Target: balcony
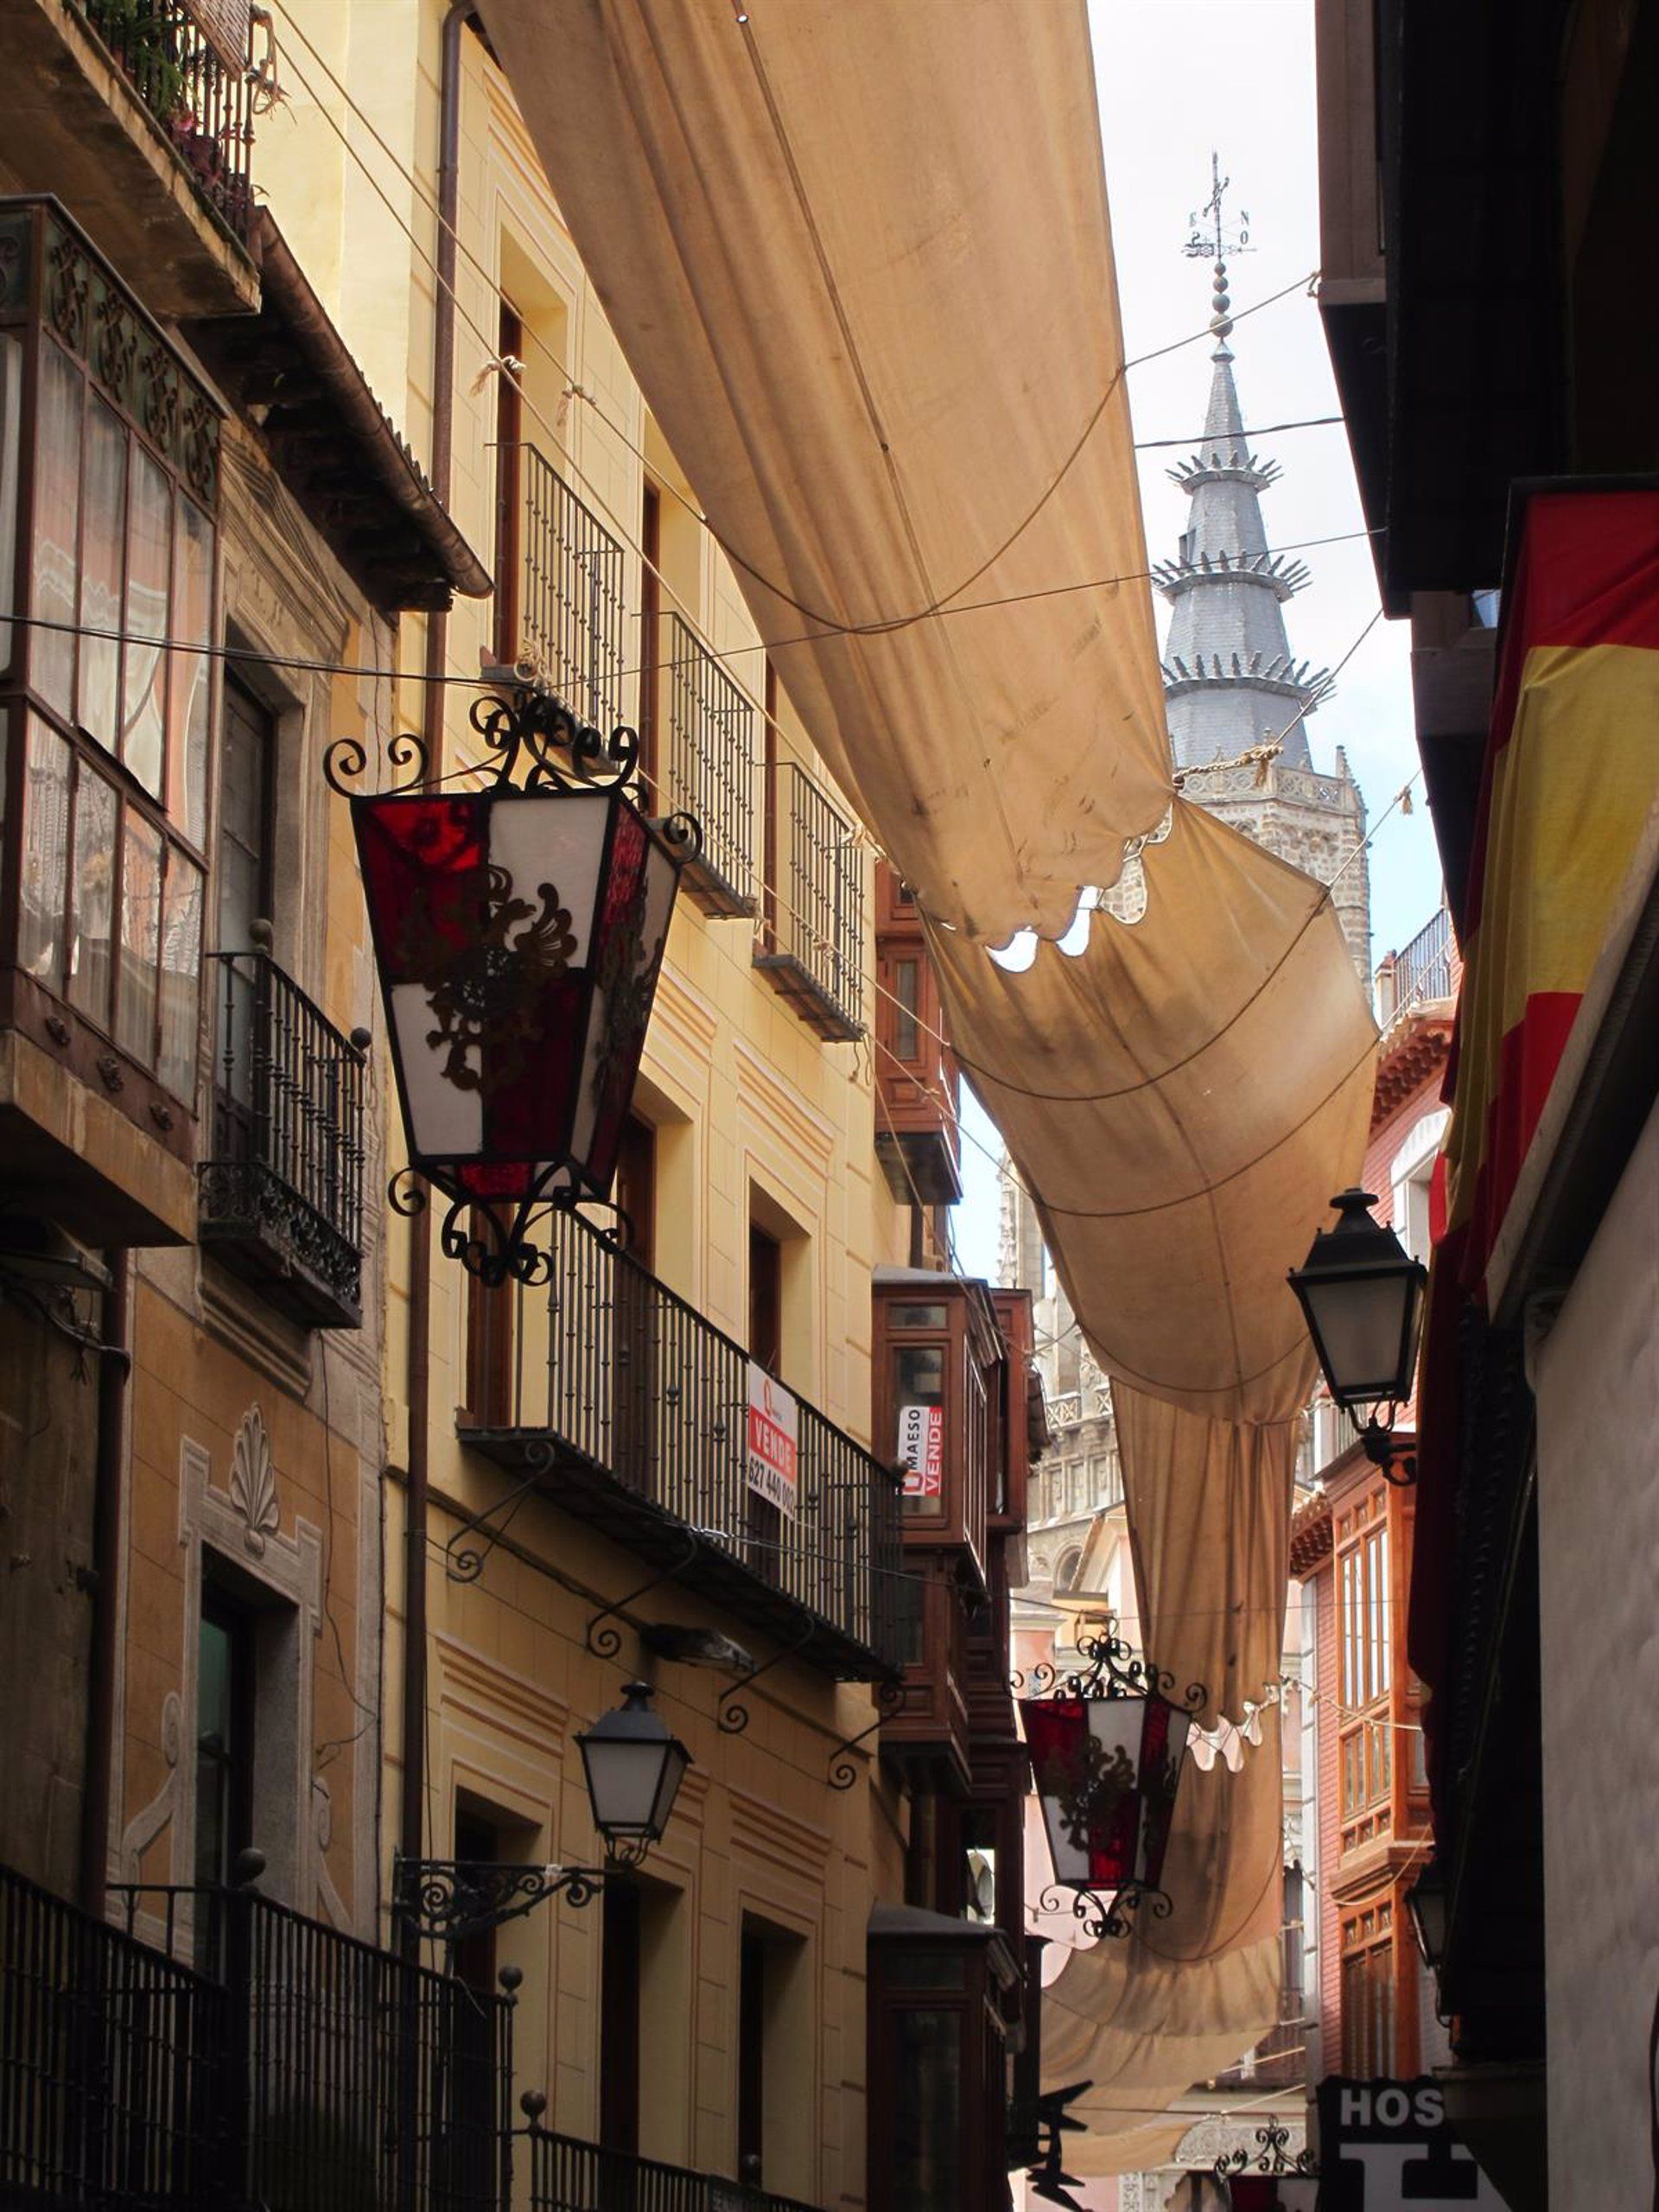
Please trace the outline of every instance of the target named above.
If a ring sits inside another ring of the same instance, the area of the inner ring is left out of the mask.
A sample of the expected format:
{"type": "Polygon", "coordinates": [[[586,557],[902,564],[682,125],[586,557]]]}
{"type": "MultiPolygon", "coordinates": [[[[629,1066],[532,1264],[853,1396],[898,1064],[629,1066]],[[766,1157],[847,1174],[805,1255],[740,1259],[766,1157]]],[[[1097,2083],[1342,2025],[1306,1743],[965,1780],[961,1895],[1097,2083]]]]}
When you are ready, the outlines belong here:
{"type": "Polygon", "coordinates": [[[878,1113],[875,1148],[892,1195],[898,1203],[929,1206],[955,1205],[962,1196],[957,1070],[944,1039],[943,1010],[915,899],[887,863],[877,869],[877,998],[874,1020],[878,1113]]]}
{"type": "MultiPolygon", "coordinates": [[[[54,2200],[100,2208],[264,2205],[271,2212],[315,2212],[338,2206],[442,2205],[447,2212],[504,2212],[511,2202],[509,2118],[512,2067],[511,2004],[315,1921],[243,1886],[236,1890],[122,1887],[111,1892],[123,1932],[73,1916],[92,1942],[207,1993],[213,2042],[182,2047],[150,2037],[151,2063],[124,2082],[143,2128],[169,2129],[181,2085],[194,2092],[184,2107],[213,2155],[190,2169],[188,2189],[109,2191],[54,2200]]],[[[0,2081],[13,2078],[29,2094],[28,2063],[0,2024],[0,2081]]],[[[0,1959],[0,1987],[10,1974],[28,1991],[25,1951],[0,1959]]]]}
{"type": "Polygon", "coordinates": [[[251,10],[244,0],[222,0],[211,10],[168,0],[0,0],[0,48],[7,55],[7,162],[26,189],[54,192],[156,314],[178,317],[238,315],[258,302],[258,276],[246,245],[254,209],[251,175],[255,76],[251,62],[251,10]]]}
{"type": "Polygon", "coordinates": [[[756,705],[677,613],[668,617],[666,755],[660,767],[658,802],[663,811],[689,810],[702,826],[702,855],[684,870],[684,891],[706,914],[734,917],[752,915],[755,912],[753,833],[756,705]]]}
{"type": "Polygon", "coordinates": [[[215,1983],[58,1899],[9,1869],[0,1868],[0,2201],[9,2206],[115,2207],[208,2205],[218,2171],[228,2015],[225,1993],[215,1983]]]}
{"type": "Polygon", "coordinates": [[[784,1421],[796,1424],[797,1481],[787,1505],[749,1485],[748,1432],[752,1399],[766,1380],[743,1350],[579,1217],[555,1213],[547,1225],[552,1273],[546,1290],[515,1290],[516,1370],[505,1424],[462,1426],[462,1440],[521,1477],[541,1472],[548,1498],[743,1620],[799,1647],[802,1658],[842,1679],[876,1680],[899,1665],[899,1501],[895,1475],[806,1402],[772,1383],[784,1421]]]}
{"type": "Polygon", "coordinates": [[[527,2131],[529,2201],[532,2212],[810,2212],[810,2209],[792,2200],[716,2177],[628,2154],[532,2126],[527,2131]]]}
{"type": "Polygon", "coordinates": [[[624,549],[533,443],[505,442],[498,448],[497,613],[496,661],[556,695],[585,721],[607,732],[623,720],[624,549]]]}
{"type": "Polygon", "coordinates": [[[200,1242],[232,1271],[257,1285],[269,1302],[307,1326],[359,1325],[365,1137],[363,1113],[364,1057],[263,950],[209,955],[207,972],[217,995],[218,1033],[213,1156],[200,1165],[200,1242]]]}
{"type": "Polygon", "coordinates": [[[1379,1012],[1384,1025],[1419,1006],[1455,999],[1461,981],[1462,963],[1454,939],[1448,911],[1444,906],[1405,947],[1389,957],[1380,965],[1377,980],[1379,1012]]]}
{"type": "Polygon", "coordinates": [[[810,1027],[827,1041],[854,1041],[864,1033],[860,955],[864,920],[861,861],[855,828],[798,763],[779,763],[775,771],[775,860],[766,899],[766,925],[753,961],[810,1027]]]}

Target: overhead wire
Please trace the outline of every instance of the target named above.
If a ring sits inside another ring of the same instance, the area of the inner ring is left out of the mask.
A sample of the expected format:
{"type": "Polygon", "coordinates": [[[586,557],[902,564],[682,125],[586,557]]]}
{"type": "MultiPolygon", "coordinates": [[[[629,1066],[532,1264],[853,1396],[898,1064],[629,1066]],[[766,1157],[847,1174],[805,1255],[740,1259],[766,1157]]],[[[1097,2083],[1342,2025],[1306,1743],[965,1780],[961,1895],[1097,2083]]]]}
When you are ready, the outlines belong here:
{"type": "MultiPolygon", "coordinates": [[[[967,611],[949,605],[1007,552],[1059,487],[1129,371],[1164,358],[1212,334],[1211,322],[1139,355],[1126,358],[1115,371],[1074,444],[1044,490],[1003,542],[958,584],[911,613],[849,625],[815,611],[750,563],[721,536],[700,505],[670,481],[662,486],[709,533],[725,555],[772,594],[819,626],[804,642],[825,635],[885,635],[943,613],[967,611]]],[[[296,68],[302,84],[421,258],[449,293],[457,312],[489,353],[489,364],[511,380],[537,420],[558,439],[558,430],[524,388],[521,378],[509,370],[495,343],[467,312],[455,287],[442,277],[435,256],[420,242],[301,68],[296,68]]],[[[284,11],[285,20],[353,116],[423,205],[442,222],[443,218],[430,191],[387,143],[368,115],[292,16],[284,11]]],[[[567,381],[568,394],[591,407],[601,422],[645,465],[649,466],[644,449],[575,378],[573,369],[532,326],[524,326],[525,340],[540,348],[567,381]]],[[[1296,293],[1306,293],[1318,280],[1317,270],[1230,314],[1235,324],[1296,293]]],[[[446,224],[459,254],[494,289],[499,278],[461,238],[458,227],[446,224]]],[[[582,478],[614,517],[614,511],[586,476],[582,478]]],[[[664,588],[673,588],[652,564],[664,588]]],[[[687,609],[687,618],[696,630],[696,618],[687,609]]]]}

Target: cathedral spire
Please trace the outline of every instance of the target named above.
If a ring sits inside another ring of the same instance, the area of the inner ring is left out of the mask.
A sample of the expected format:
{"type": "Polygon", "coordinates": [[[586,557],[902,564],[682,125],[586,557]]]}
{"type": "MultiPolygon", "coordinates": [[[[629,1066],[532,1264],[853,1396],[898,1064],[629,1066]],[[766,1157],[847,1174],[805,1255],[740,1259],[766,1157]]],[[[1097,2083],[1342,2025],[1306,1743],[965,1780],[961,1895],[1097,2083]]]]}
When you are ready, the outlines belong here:
{"type": "Polygon", "coordinates": [[[1178,767],[1230,760],[1282,735],[1281,760],[1289,766],[1311,767],[1304,718],[1332,688],[1329,673],[1295,661],[1289,645],[1281,607],[1309,579],[1306,565],[1269,551],[1259,499],[1281,474],[1276,462],[1258,459],[1249,448],[1234,377],[1227,256],[1250,250],[1248,212],[1230,226],[1224,209],[1229,184],[1213,155],[1211,200],[1192,216],[1186,255],[1212,260],[1212,381],[1200,449],[1168,474],[1190,497],[1189,522],[1174,559],[1154,568],[1154,580],[1173,608],[1163,670],[1171,736],[1178,767]]]}

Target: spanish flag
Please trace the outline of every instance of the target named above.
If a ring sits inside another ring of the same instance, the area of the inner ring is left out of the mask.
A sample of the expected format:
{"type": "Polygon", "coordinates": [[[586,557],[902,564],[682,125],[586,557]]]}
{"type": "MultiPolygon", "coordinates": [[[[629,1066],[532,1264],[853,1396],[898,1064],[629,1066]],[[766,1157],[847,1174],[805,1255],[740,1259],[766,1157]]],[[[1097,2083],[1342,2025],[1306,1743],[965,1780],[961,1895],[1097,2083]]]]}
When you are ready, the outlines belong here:
{"type": "Polygon", "coordinates": [[[1463,907],[1464,978],[1446,1090],[1454,1107],[1445,1149],[1446,1229],[1433,1262],[1418,1405],[1418,1484],[1408,1640],[1411,1663],[1432,1692],[1423,1716],[1437,1818],[1446,1818],[1444,1755],[1436,1688],[1445,1681],[1457,1602],[1453,1581],[1462,1409],[1461,1315],[1469,1300],[1484,1301],[1488,1264],[1659,785],[1659,491],[1546,485],[1532,488],[1516,524],[1470,879],[1463,907]]]}
{"type": "Polygon", "coordinates": [[[1455,1106],[1447,1142],[1449,1222],[1464,1286],[1478,1289],[1659,782],[1659,492],[1538,486],[1526,501],[1503,613],[1496,692],[1464,918],[1465,976],[1448,1085],[1455,1106]]]}

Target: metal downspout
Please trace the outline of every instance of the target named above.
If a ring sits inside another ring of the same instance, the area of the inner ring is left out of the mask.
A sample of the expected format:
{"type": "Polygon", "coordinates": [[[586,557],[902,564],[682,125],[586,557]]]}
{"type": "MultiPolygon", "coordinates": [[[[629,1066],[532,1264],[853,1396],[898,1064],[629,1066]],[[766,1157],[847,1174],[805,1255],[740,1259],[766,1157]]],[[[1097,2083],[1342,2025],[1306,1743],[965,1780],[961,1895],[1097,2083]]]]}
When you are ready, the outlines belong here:
{"type": "MultiPolygon", "coordinates": [[[[400,1851],[407,1859],[424,1856],[425,1728],[428,1689],[426,1585],[429,1508],[431,1246],[429,1221],[417,1216],[411,1237],[407,1382],[409,1408],[408,1485],[406,1504],[400,1851]]],[[[452,472],[455,314],[456,220],[458,213],[461,41],[474,0],[451,0],[442,31],[437,222],[430,480],[440,505],[448,509],[452,472]]],[[[448,615],[434,611],[426,622],[423,729],[430,764],[442,769],[448,615]]],[[[412,1927],[405,1927],[401,1940],[409,1956],[418,1957],[419,1940],[412,1927]]]]}
{"type": "Polygon", "coordinates": [[[102,1333],[111,1355],[99,1360],[95,1459],[86,1753],[79,1845],[79,1900],[84,1910],[101,1919],[105,1911],[111,1802],[118,1653],[116,1613],[122,1531],[122,1494],[125,1453],[130,1322],[130,1255],[124,1249],[108,1255],[113,1285],[105,1301],[102,1333]]]}

